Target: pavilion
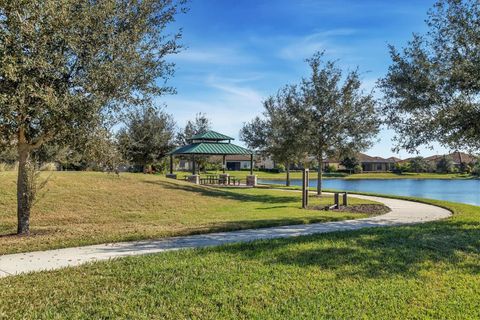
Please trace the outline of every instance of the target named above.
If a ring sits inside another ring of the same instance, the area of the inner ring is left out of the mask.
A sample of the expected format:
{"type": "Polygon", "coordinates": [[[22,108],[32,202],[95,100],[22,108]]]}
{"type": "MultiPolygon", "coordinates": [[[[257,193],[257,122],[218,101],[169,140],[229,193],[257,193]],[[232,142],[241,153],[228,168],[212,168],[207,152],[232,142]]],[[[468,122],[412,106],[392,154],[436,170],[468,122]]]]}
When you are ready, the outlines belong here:
{"type": "MultiPolygon", "coordinates": [[[[226,155],[250,155],[250,177],[253,177],[253,160],[254,152],[239,146],[232,144],[231,141],[235,139],[214,131],[208,131],[204,133],[195,135],[188,140],[189,144],[175,149],[169,153],[170,159],[170,176],[173,177],[173,157],[179,155],[187,156],[191,157],[192,163],[192,174],[195,178],[197,171],[195,157],[198,156],[223,156],[222,169],[225,174],[226,162],[226,155]]],[[[250,180],[255,186],[257,180],[247,177],[247,185],[250,180]]]]}

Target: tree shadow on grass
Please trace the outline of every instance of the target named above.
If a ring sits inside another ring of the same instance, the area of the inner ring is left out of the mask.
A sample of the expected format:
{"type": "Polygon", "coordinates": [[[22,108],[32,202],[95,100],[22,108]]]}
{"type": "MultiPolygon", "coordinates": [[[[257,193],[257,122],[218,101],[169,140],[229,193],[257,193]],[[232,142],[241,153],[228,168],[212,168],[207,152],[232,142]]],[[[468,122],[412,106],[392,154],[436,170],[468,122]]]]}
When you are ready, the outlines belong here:
{"type": "Polygon", "coordinates": [[[293,194],[290,196],[277,196],[265,194],[253,194],[239,193],[225,189],[225,190],[218,189],[211,187],[205,187],[193,185],[188,185],[168,182],[166,181],[143,181],[146,183],[157,185],[159,185],[167,189],[185,191],[198,194],[205,196],[212,197],[217,197],[240,201],[251,202],[274,203],[286,203],[299,202],[299,206],[301,200],[299,194],[293,194]]]}
{"type": "Polygon", "coordinates": [[[239,255],[246,260],[259,260],[266,264],[279,264],[310,268],[317,267],[323,270],[334,273],[339,279],[355,277],[378,278],[387,278],[397,275],[414,278],[419,277],[422,271],[435,269],[442,266],[453,267],[475,275],[480,274],[480,255],[480,223],[465,223],[449,221],[438,222],[390,228],[375,228],[346,232],[337,232],[296,238],[254,242],[246,244],[219,248],[217,250],[239,255]]]}

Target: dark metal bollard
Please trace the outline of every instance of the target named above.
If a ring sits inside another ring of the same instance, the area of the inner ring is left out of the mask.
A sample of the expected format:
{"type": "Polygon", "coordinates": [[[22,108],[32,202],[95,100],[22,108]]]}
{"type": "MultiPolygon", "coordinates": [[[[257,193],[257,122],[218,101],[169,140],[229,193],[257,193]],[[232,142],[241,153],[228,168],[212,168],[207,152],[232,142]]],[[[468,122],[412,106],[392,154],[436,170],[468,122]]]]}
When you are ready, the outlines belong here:
{"type": "Polygon", "coordinates": [[[304,208],[304,209],[308,207],[308,202],[309,182],[309,169],[305,169],[303,170],[302,189],[302,208],[304,208]]]}
{"type": "Polygon", "coordinates": [[[343,195],[343,206],[348,206],[348,201],[347,197],[348,193],[346,192],[344,192],[343,195]]]}

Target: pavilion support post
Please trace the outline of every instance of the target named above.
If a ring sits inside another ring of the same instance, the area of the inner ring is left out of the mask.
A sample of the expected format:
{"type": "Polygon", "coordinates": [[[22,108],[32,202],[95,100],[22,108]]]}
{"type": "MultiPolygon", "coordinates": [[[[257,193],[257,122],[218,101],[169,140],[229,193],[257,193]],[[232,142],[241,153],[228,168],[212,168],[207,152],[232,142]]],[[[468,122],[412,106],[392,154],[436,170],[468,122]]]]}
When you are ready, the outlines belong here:
{"type": "Polygon", "coordinates": [[[223,172],[225,175],[226,169],[226,155],[223,155],[223,160],[222,164],[223,172]]]}
{"type": "Polygon", "coordinates": [[[170,158],[170,163],[169,174],[166,175],[167,178],[177,179],[177,175],[173,173],[173,156],[171,153],[170,158]]]}
{"type": "Polygon", "coordinates": [[[253,175],[253,152],[250,157],[250,175],[253,175]]]}
{"type": "Polygon", "coordinates": [[[196,164],[195,157],[193,154],[192,159],[192,174],[195,175],[196,173],[196,164]]]}
{"type": "Polygon", "coordinates": [[[252,152],[250,159],[250,175],[247,176],[246,183],[247,186],[256,186],[257,184],[257,176],[253,174],[253,154],[252,152]]]}
{"type": "Polygon", "coordinates": [[[195,184],[200,184],[200,176],[197,174],[195,173],[197,172],[196,167],[195,155],[192,155],[192,175],[187,178],[188,181],[195,184]]]}

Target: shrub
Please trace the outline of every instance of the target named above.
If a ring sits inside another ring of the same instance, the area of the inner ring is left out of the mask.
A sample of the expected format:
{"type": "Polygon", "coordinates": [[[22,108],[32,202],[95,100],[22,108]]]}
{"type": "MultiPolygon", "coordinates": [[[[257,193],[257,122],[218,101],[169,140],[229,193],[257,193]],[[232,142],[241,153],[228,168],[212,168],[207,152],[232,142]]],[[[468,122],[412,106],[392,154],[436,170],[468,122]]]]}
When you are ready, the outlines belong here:
{"type": "Polygon", "coordinates": [[[325,172],[328,173],[336,172],[337,170],[335,166],[333,165],[329,165],[325,168],[325,172]]]}
{"type": "Polygon", "coordinates": [[[419,156],[411,159],[409,164],[410,166],[409,171],[417,173],[424,172],[428,171],[429,167],[430,167],[428,162],[422,157],[419,156]]]}
{"type": "Polygon", "coordinates": [[[437,172],[440,173],[450,173],[454,172],[454,166],[453,161],[450,157],[444,156],[438,161],[437,166],[437,172]]]}
{"type": "Polygon", "coordinates": [[[471,170],[471,174],[477,176],[479,176],[480,178],[480,158],[473,166],[471,170]]]}
{"type": "Polygon", "coordinates": [[[468,174],[472,172],[472,166],[469,164],[462,162],[460,165],[459,169],[460,173],[464,173],[468,174]]]}
{"type": "Polygon", "coordinates": [[[408,163],[396,163],[394,168],[393,171],[393,172],[401,174],[405,172],[407,172],[411,170],[410,164],[408,163]]]}
{"type": "Polygon", "coordinates": [[[361,165],[358,164],[354,166],[353,171],[354,173],[359,174],[357,173],[362,173],[363,171],[363,169],[361,165]]]}
{"type": "Polygon", "coordinates": [[[277,163],[276,168],[278,171],[279,172],[284,172],[286,169],[284,165],[282,164],[278,164],[277,163]]]}

